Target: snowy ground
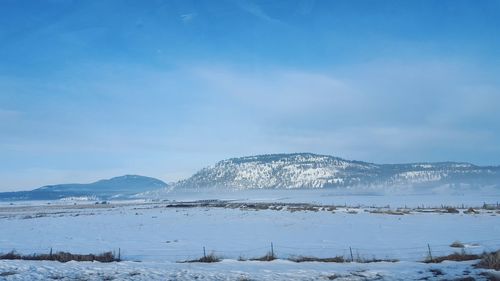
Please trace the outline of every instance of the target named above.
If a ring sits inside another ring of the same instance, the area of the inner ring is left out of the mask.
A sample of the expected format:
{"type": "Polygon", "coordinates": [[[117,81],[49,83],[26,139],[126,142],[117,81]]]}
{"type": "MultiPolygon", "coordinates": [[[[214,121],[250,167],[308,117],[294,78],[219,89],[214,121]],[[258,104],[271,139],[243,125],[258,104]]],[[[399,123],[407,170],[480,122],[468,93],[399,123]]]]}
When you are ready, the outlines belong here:
{"type": "MultiPolygon", "coordinates": [[[[446,255],[458,250],[448,246],[456,240],[466,244],[465,251],[471,254],[500,249],[500,215],[497,211],[483,210],[476,214],[464,214],[462,209],[459,214],[410,212],[404,215],[375,214],[367,212],[371,208],[338,208],[333,211],[319,211],[255,210],[202,207],[190,208],[170,208],[167,202],[147,202],[133,201],[103,205],[62,203],[56,202],[25,205],[19,202],[13,205],[6,204],[0,205],[0,253],[15,250],[23,254],[46,253],[50,250],[78,253],[97,253],[110,250],[120,253],[125,262],[108,264],[71,262],[64,264],[52,262],[0,261],[0,280],[45,280],[50,278],[67,277],[73,280],[103,280],[113,277],[119,280],[192,280],[197,277],[202,280],[330,280],[411,280],[428,277],[433,280],[451,279],[469,274],[480,280],[479,271],[471,267],[472,262],[447,262],[437,265],[419,263],[428,256],[428,243],[434,256],[446,255]],[[283,259],[295,256],[333,257],[338,255],[350,259],[350,247],[355,258],[397,259],[402,262],[359,264],[292,263],[283,259]],[[202,257],[203,247],[226,260],[216,264],[183,264],[175,262],[202,257]],[[239,257],[252,258],[261,256],[269,251],[272,241],[276,255],[282,260],[270,262],[237,261],[239,257]],[[432,268],[439,268],[445,274],[434,276],[432,268]]],[[[494,198],[470,199],[464,203],[455,197],[454,205],[478,206],[485,202],[494,202],[494,198]]],[[[246,202],[263,201],[281,201],[274,198],[253,198],[241,199],[246,202]]],[[[336,202],[327,201],[322,197],[321,202],[344,204],[345,198],[333,198],[336,202]]],[[[411,199],[401,205],[409,205],[411,199]]]]}
{"type": "MultiPolygon", "coordinates": [[[[199,192],[199,190],[187,191],[176,191],[161,195],[171,200],[182,200],[220,199],[244,201],[273,202],[295,202],[338,205],[342,205],[346,204],[352,206],[391,206],[392,208],[405,207],[437,207],[443,205],[454,206],[479,207],[486,203],[492,204],[496,203],[500,203],[500,190],[492,190],[488,192],[449,192],[445,189],[442,193],[422,194],[398,194],[397,192],[380,194],[365,194],[359,195],[354,192],[350,193],[343,192],[330,189],[323,189],[271,190],[231,190],[209,189],[203,192],[199,192]]],[[[156,195],[154,192],[152,198],[156,195]]]]}
{"type": "Polygon", "coordinates": [[[234,281],[257,280],[355,280],[463,280],[458,278],[470,277],[475,279],[468,280],[487,280],[487,276],[498,276],[497,272],[489,271],[479,270],[471,266],[474,262],[444,262],[440,264],[427,264],[411,262],[359,264],[355,263],[337,264],[311,263],[304,263],[298,264],[287,261],[259,262],[240,262],[232,260],[225,260],[219,263],[211,264],[185,264],[162,262],[145,262],[141,263],[125,262],[106,264],[87,262],[70,262],[65,264],[54,262],[0,261],[0,280],[159,280],[170,280],[174,281],[191,280],[230,280],[234,281]]]}

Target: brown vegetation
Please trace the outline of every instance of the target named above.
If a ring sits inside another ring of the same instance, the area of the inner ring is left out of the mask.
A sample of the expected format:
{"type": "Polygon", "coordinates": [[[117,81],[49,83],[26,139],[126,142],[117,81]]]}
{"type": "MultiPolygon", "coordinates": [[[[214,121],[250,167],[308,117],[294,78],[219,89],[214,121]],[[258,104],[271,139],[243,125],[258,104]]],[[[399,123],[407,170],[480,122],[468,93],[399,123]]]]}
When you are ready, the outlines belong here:
{"type": "Polygon", "coordinates": [[[307,256],[296,256],[294,257],[290,257],[288,260],[299,263],[302,262],[319,262],[338,263],[343,263],[347,261],[341,256],[332,257],[328,258],[322,258],[307,256]]]}
{"type": "Polygon", "coordinates": [[[272,261],[278,258],[273,254],[275,253],[269,252],[267,254],[261,257],[251,259],[249,260],[256,261],[272,261]]]}
{"type": "Polygon", "coordinates": [[[198,259],[183,261],[179,263],[211,263],[220,262],[221,260],[221,258],[212,253],[212,254],[207,255],[202,257],[198,259]]]}
{"type": "Polygon", "coordinates": [[[482,268],[498,270],[500,270],[500,251],[495,251],[497,252],[487,253],[483,254],[481,260],[477,265],[477,267],[482,268]]]}
{"type": "Polygon", "coordinates": [[[463,261],[476,260],[481,258],[481,256],[480,255],[470,254],[465,253],[465,251],[462,251],[462,253],[454,253],[449,255],[437,257],[429,258],[423,262],[428,263],[440,263],[444,261],[463,261]]]}
{"type": "Polygon", "coordinates": [[[61,252],[45,254],[22,255],[13,251],[6,254],[0,254],[0,259],[7,260],[46,260],[63,262],[74,261],[89,261],[110,262],[121,261],[111,252],[105,252],[98,255],[90,254],[74,254],[67,252],[61,252]]]}
{"type": "Polygon", "coordinates": [[[464,244],[459,241],[454,241],[450,246],[450,247],[457,248],[464,248],[465,246],[464,244]]]}

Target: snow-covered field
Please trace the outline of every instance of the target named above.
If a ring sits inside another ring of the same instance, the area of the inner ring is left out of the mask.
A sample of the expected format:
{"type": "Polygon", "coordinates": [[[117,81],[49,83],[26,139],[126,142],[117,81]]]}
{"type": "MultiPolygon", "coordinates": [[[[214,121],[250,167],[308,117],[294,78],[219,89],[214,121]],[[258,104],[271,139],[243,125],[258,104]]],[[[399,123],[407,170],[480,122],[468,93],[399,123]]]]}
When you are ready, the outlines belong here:
{"type": "MultiPolygon", "coordinates": [[[[377,207],[389,206],[393,208],[406,207],[417,207],[421,206],[428,207],[438,207],[443,205],[454,206],[475,207],[480,207],[485,203],[493,204],[500,203],[500,190],[495,189],[479,192],[461,191],[463,192],[451,191],[444,187],[440,190],[436,189],[434,193],[426,194],[400,194],[396,192],[380,194],[370,193],[364,193],[359,189],[339,191],[334,189],[307,189],[285,190],[235,190],[207,189],[202,192],[196,189],[192,190],[176,191],[161,195],[171,200],[189,200],[218,199],[244,201],[271,202],[294,202],[324,204],[336,205],[363,206],[379,206],[377,207]]],[[[153,191],[152,198],[156,195],[153,191]]]]}
{"type": "MultiPolygon", "coordinates": [[[[446,255],[458,250],[449,246],[455,240],[466,244],[465,251],[473,253],[500,249],[500,214],[495,210],[479,210],[478,214],[452,213],[425,213],[413,211],[403,215],[377,214],[366,212],[374,209],[366,207],[339,207],[335,210],[305,211],[237,209],[205,207],[167,207],[171,202],[136,202],[114,202],[104,205],[64,202],[52,202],[26,205],[22,202],[0,205],[0,253],[15,250],[23,254],[46,253],[50,250],[78,253],[95,253],[119,250],[125,262],[106,264],[97,263],[14,261],[0,261],[0,280],[41,280],[62,277],[80,280],[104,280],[112,277],[118,280],[313,280],[328,280],[334,276],[350,280],[409,280],[428,277],[451,279],[469,272],[477,278],[480,271],[471,267],[472,262],[447,262],[437,265],[419,263],[428,256],[428,243],[434,256],[446,255]],[[351,249],[355,259],[397,259],[401,262],[332,264],[328,263],[294,263],[284,259],[296,256],[330,257],[341,256],[351,259],[351,249]],[[207,251],[225,259],[222,263],[208,264],[189,264],[176,262],[202,257],[204,246],[207,251]],[[272,262],[238,261],[239,258],[253,258],[262,256],[271,250],[271,242],[277,256],[281,259],[272,262]],[[445,274],[433,277],[432,268],[440,268],[445,274]]],[[[383,206],[390,199],[373,196],[355,199],[324,196],[316,200],[321,204],[383,206]]],[[[476,198],[456,197],[452,202],[444,196],[441,204],[437,198],[428,198],[428,205],[450,205],[479,206],[486,202],[494,202],[495,197],[476,198]]],[[[241,195],[231,197],[245,202],[266,201],[297,201],[286,197],[246,196],[241,195]]],[[[423,198],[407,198],[390,204],[419,206],[426,203],[423,198]]],[[[311,203],[314,196],[310,195],[303,200],[311,203]]],[[[181,200],[181,196],[172,199],[181,200]]]]}
{"type": "Polygon", "coordinates": [[[106,264],[87,262],[69,262],[64,264],[55,262],[7,261],[0,261],[0,280],[145,280],[170,280],[174,281],[193,280],[229,280],[233,281],[256,280],[280,280],[284,281],[295,280],[334,280],[338,281],[353,280],[363,281],[374,280],[487,280],[493,276],[499,277],[498,272],[486,271],[488,275],[483,275],[485,271],[476,269],[471,265],[475,262],[444,262],[440,264],[428,264],[412,262],[358,264],[358,263],[331,264],[319,263],[305,263],[297,264],[289,261],[257,262],[252,261],[242,262],[231,260],[225,260],[219,263],[209,264],[184,264],[164,262],[125,262],[106,264]],[[469,277],[475,279],[459,279],[469,277]]]}

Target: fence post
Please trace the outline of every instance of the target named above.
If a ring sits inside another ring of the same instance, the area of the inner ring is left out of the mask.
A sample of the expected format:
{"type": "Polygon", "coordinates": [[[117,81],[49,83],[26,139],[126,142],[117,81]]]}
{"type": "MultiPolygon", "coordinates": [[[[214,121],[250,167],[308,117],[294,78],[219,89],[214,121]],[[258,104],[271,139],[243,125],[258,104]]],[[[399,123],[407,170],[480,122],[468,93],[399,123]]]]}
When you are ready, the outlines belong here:
{"type": "Polygon", "coordinates": [[[353,248],[349,247],[351,259],[351,262],[353,262],[353,254],[352,249],[353,248]]]}
{"type": "Polygon", "coordinates": [[[52,258],[53,251],[51,246],[49,256],[51,260],[52,258]]]}
{"type": "Polygon", "coordinates": [[[121,261],[121,248],[119,248],[118,253],[118,261],[121,261]]]}
{"type": "Polygon", "coordinates": [[[274,251],[273,242],[271,242],[271,257],[275,258],[274,257],[274,251]]]}
{"type": "Polygon", "coordinates": [[[204,246],[203,248],[203,255],[205,259],[206,257],[206,251],[204,246]]]}
{"type": "Polygon", "coordinates": [[[430,260],[431,262],[433,260],[430,246],[428,243],[427,247],[428,245],[428,252],[430,260]]]}

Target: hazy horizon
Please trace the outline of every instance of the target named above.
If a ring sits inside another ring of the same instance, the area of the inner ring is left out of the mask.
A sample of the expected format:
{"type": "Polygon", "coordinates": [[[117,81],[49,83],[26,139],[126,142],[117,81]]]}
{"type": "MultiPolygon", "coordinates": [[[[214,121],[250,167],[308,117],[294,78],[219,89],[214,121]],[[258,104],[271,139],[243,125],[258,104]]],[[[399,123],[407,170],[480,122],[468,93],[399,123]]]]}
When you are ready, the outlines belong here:
{"type": "Polygon", "coordinates": [[[7,1],[0,4],[0,191],[24,190],[50,184],[91,181],[127,174],[140,174],[171,182],[186,178],[201,168],[227,158],[261,154],[307,152],[375,163],[441,162],[445,161],[468,162],[478,165],[500,165],[500,36],[500,1],[316,1],[312,0],[270,1],[85,1],[55,0],[39,2],[7,1]]]}
{"type": "MultiPolygon", "coordinates": [[[[6,189],[7,192],[12,191],[27,191],[38,188],[50,185],[69,184],[88,184],[103,180],[121,177],[126,176],[141,176],[150,177],[154,178],[159,179],[168,184],[174,184],[180,181],[187,179],[195,173],[209,166],[205,166],[204,166],[185,177],[173,180],[162,179],[162,178],[149,175],[140,174],[132,173],[113,175],[106,176],[102,178],[89,179],[85,182],[62,182],[46,184],[34,187],[26,187],[6,189]]],[[[383,163],[369,162],[376,164],[409,164],[428,163],[433,164],[431,163],[447,162],[449,161],[430,162],[426,161],[424,162],[419,162],[397,163],[383,163]]],[[[270,155],[295,154],[312,154],[309,152],[295,152],[293,153],[274,153],[270,155]]],[[[244,155],[246,156],[232,157],[230,158],[240,158],[258,156],[264,156],[262,155],[244,155]]],[[[358,159],[347,159],[340,157],[345,160],[352,161],[357,161],[368,162],[358,159]]],[[[500,165],[482,165],[485,166],[496,166],[500,167],[500,165]]],[[[457,161],[454,163],[465,163],[462,161],[457,161]]],[[[477,164],[466,162],[478,166],[482,166],[477,164]]],[[[225,159],[220,159],[220,161],[230,159],[229,158],[225,159]]],[[[333,155],[325,155],[328,156],[338,157],[333,155]]],[[[317,154],[315,155],[326,156],[321,154],[317,154]]],[[[217,163],[213,163],[210,166],[212,166],[217,163]]]]}

